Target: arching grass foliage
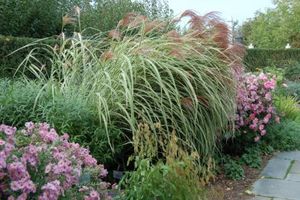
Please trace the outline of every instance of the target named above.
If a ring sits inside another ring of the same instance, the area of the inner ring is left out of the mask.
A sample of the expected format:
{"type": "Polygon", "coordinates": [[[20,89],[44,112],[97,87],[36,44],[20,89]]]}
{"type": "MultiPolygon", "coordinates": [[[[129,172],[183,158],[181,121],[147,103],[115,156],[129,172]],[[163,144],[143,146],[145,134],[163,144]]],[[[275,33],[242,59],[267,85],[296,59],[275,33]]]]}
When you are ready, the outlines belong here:
{"type": "Polygon", "coordinates": [[[236,84],[233,71],[239,66],[240,61],[239,57],[240,49],[236,46],[229,45],[229,32],[226,26],[213,12],[201,17],[190,11],[186,11],[179,19],[168,21],[150,20],[143,16],[139,16],[131,13],[124,17],[116,28],[108,33],[103,33],[90,37],[84,37],[79,33],[75,33],[73,38],[65,38],[63,33],[61,37],[61,44],[55,47],[45,46],[45,51],[52,53],[51,66],[43,66],[34,61],[33,54],[27,56],[26,64],[47,89],[51,88],[54,99],[57,92],[70,98],[77,95],[84,96],[86,101],[96,107],[101,124],[106,128],[106,132],[112,151],[114,150],[114,144],[110,136],[109,125],[115,125],[121,128],[130,141],[137,130],[139,122],[147,122],[155,135],[155,129],[154,124],[159,122],[165,133],[171,133],[174,129],[183,146],[191,151],[197,151],[199,155],[199,163],[204,164],[211,157],[215,150],[217,137],[221,137],[224,128],[233,128],[233,122],[235,111],[236,84]],[[175,27],[182,17],[190,17],[187,31],[178,31],[175,27]]]}

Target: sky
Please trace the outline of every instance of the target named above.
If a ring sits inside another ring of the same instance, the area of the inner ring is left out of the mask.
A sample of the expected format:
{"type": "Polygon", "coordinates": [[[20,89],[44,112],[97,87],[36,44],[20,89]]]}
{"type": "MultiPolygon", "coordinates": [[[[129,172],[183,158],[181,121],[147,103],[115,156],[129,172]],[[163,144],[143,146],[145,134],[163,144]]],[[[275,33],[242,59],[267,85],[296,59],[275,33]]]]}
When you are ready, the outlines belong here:
{"type": "Polygon", "coordinates": [[[263,11],[267,8],[273,8],[272,0],[168,0],[170,8],[173,9],[175,15],[180,15],[183,11],[188,9],[197,11],[201,15],[205,14],[212,11],[217,11],[221,13],[220,15],[223,19],[227,21],[232,20],[238,20],[239,24],[240,24],[247,20],[247,18],[252,18],[257,10],[263,11]]]}

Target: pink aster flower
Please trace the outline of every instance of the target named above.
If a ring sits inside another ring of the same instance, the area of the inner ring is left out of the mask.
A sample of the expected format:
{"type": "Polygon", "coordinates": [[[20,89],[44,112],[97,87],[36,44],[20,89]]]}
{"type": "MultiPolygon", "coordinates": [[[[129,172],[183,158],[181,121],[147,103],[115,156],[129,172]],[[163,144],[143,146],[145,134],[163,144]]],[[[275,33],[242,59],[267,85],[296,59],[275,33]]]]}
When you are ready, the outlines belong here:
{"type": "Polygon", "coordinates": [[[263,121],[266,125],[268,123],[270,118],[268,117],[264,117],[263,121]]]}
{"type": "Polygon", "coordinates": [[[97,164],[97,160],[90,155],[87,155],[84,159],[83,161],[86,166],[95,166],[97,164]]]}
{"type": "Polygon", "coordinates": [[[18,162],[14,162],[9,164],[8,163],[7,170],[9,175],[12,180],[20,180],[20,179],[29,177],[29,175],[26,168],[23,164],[24,163],[18,162]]]}
{"type": "Polygon", "coordinates": [[[7,164],[6,166],[6,159],[7,157],[5,152],[4,151],[0,151],[0,169],[2,169],[6,168],[7,164]]]}
{"type": "Polygon", "coordinates": [[[20,190],[24,193],[32,193],[30,192],[35,193],[36,191],[36,187],[34,183],[28,178],[30,177],[27,177],[14,181],[11,182],[10,186],[13,191],[17,191],[20,190]]]}
{"type": "Polygon", "coordinates": [[[252,124],[248,127],[251,129],[255,130],[257,128],[257,124],[252,124]]]}
{"type": "Polygon", "coordinates": [[[258,137],[255,138],[256,141],[260,139],[260,137],[266,134],[265,129],[270,122],[271,119],[276,117],[276,113],[274,108],[272,104],[272,92],[275,88],[276,84],[275,77],[271,77],[267,74],[262,73],[257,75],[249,73],[247,74],[239,74],[238,78],[239,82],[237,92],[237,116],[235,120],[236,124],[236,128],[242,131],[245,130],[250,129],[257,134],[259,133],[258,137]]]}
{"type": "Polygon", "coordinates": [[[258,137],[257,135],[254,139],[255,142],[258,142],[260,139],[259,135],[258,137]]]}
{"type": "Polygon", "coordinates": [[[259,119],[258,118],[254,118],[253,123],[253,124],[257,124],[259,121],[259,119]]]}
{"type": "Polygon", "coordinates": [[[262,73],[260,73],[258,77],[258,79],[266,81],[267,79],[268,81],[268,78],[266,74],[262,73]]]}
{"type": "Polygon", "coordinates": [[[265,99],[269,101],[273,100],[272,99],[272,96],[270,92],[267,92],[265,95],[265,99]]]}
{"type": "Polygon", "coordinates": [[[0,131],[4,132],[7,136],[11,136],[15,134],[16,130],[16,128],[14,127],[7,126],[2,124],[1,126],[0,124],[0,131]]]}
{"type": "Polygon", "coordinates": [[[109,174],[108,173],[107,169],[101,168],[100,171],[100,175],[101,177],[105,177],[109,174]]]}
{"type": "Polygon", "coordinates": [[[24,152],[22,159],[23,157],[23,159],[27,164],[27,162],[32,166],[36,166],[38,162],[38,150],[36,146],[30,144],[29,146],[25,148],[25,154],[24,152]]]}
{"type": "Polygon", "coordinates": [[[28,196],[28,194],[27,193],[23,193],[17,197],[17,200],[27,200],[28,196]]]}
{"type": "Polygon", "coordinates": [[[69,135],[66,133],[64,133],[61,137],[62,140],[67,140],[65,141],[69,140],[69,135]]]}
{"type": "Polygon", "coordinates": [[[26,130],[26,134],[32,134],[32,133],[35,128],[35,124],[32,122],[26,122],[25,124],[26,130]]]}
{"type": "Polygon", "coordinates": [[[56,180],[51,182],[50,182],[43,186],[42,187],[42,191],[43,191],[42,195],[40,195],[38,199],[41,200],[56,200],[58,199],[62,189],[60,185],[60,181],[56,180]]]}
{"type": "Polygon", "coordinates": [[[263,131],[265,127],[262,123],[260,126],[259,124],[259,130],[262,131],[263,131]]]}
{"type": "Polygon", "coordinates": [[[267,133],[266,130],[261,130],[261,134],[260,132],[261,136],[267,135],[265,134],[267,133]]]}
{"type": "Polygon", "coordinates": [[[40,129],[39,133],[41,137],[44,142],[50,143],[54,141],[59,139],[59,137],[55,130],[56,129],[50,129],[50,131],[49,131],[46,129],[40,129]]]}
{"type": "Polygon", "coordinates": [[[85,195],[84,200],[100,200],[100,197],[98,192],[96,191],[91,191],[89,195],[90,196],[86,196],[85,195]]]}
{"type": "Polygon", "coordinates": [[[0,146],[3,146],[6,142],[4,140],[0,139],[0,146]]]}
{"type": "Polygon", "coordinates": [[[264,85],[265,89],[275,89],[276,83],[277,82],[273,79],[270,80],[265,82],[264,85]]]}
{"type": "MultiPolygon", "coordinates": [[[[103,165],[98,165],[96,160],[90,153],[88,149],[82,147],[78,144],[68,142],[69,136],[66,134],[60,137],[54,129],[50,129],[49,125],[45,123],[37,125],[31,122],[27,122],[22,133],[28,138],[28,145],[19,146],[15,142],[15,129],[5,125],[0,125],[0,131],[4,133],[4,138],[1,138],[0,143],[1,150],[0,153],[0,191],[5,191],[12,195],[8,199],[27,199],[32,195],[29,193],[36,193],[38,200],[56,200],[71,188],[78,185],[81,174],[85,171],[94,171],[91,175],[98,185],[97,190],[101,190],[101,194],[104,199],[108,200],[108,196],[106,191],[109,185],[100,179],[108,174],[103,165]],[[41,186],[35,182],[42,178],[46,183],[41,186]],[[4,179],[9,181],[3,182],[4,179]],[[39,163],[42,159],[43,163],[39,163]],[[33,175],[34,172],[38,174],[33,175]]],[[[85,192],[90,192],[86,198],[92,200],[100,199],[100,195],[91,185],[85,192]]]]}
{"type": "Polygon", "coordinates": [[[15,146],[10,143],[6,143],[4,149],[4,153],[5,151],[6,155],[9,155],[15,148],[15,146]]]}

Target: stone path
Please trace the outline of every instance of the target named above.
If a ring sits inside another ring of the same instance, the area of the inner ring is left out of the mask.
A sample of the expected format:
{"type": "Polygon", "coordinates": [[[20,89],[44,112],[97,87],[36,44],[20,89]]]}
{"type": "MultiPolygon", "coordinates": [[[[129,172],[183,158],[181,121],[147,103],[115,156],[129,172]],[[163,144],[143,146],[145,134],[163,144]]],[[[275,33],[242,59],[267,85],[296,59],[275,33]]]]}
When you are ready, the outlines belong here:
{"type": "Polygon", "coordinates": [[[285,152],[279,153],[272,158],[264,169],[261,174],[261,178],[255,182],[253,186],[252,191],[256,196],[253,200],[300,200],[300,151],[296,151],[292,152],[285,152]]]}

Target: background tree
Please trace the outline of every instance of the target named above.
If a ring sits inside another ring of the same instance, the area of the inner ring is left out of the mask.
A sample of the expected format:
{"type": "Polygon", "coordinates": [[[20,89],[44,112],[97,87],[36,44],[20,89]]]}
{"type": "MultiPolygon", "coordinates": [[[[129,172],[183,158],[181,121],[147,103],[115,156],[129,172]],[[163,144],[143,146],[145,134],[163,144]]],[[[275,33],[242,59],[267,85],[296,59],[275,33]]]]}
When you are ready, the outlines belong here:
{"type": "Polygon", "coordinates": [[[299,44],[300,24],[300,0],[275,0],[273,1],[275,8],[271,9],[267,9],[266,12],[257,12],[254,18],[245,22],[242,27],[242,31],[244,40],[248,46],[252,42],[256,47],[265,48],[283,48],[287,43],[291,43],[293,47],[296,47],[296,44],[299,44]]]}
{"type": "Polygon", "coordinates": [[[125,14],[131,12],[135,12],[146,16],[152,19],[155,18],[166,18],[172,16],[172,11],[168,5],[165,1],[155,0],[144,0],[140,1],[124,0],[94,0],[92,6],[87,10],[82,13],[82,21],[85,28],[93,28],[98,30],[105,31],[115,28],[119,21],[123,18],[125,14]]]}
{"type": "Polygon", "coordinates": [[[0,0],[0,34],[5,35],[33,37],[41,38],[59,34],[61,32],[62,22],[62,17],[69,13],[69,15],[76,5],[81,9],[81,20],[82,28],[86,28],[91,27],[101,31],[107,31],[113,28],[124,15],[129,12],[135,12],[146,15],[151,18],[154,17],[168,17],[172,13],[165,1],[161,0],[141,0],[137,1],[127,0],[0,0]]]}
{"type": "Polygon", "coordinates": [[[45,37],[57,34],[61,31],[61,26],[62,16],[69,11],[76,5],[81,5],[85,1],[79,0],[0,0],[0,34],[5,35],[19,36],[36,37],[45,37]]]}

